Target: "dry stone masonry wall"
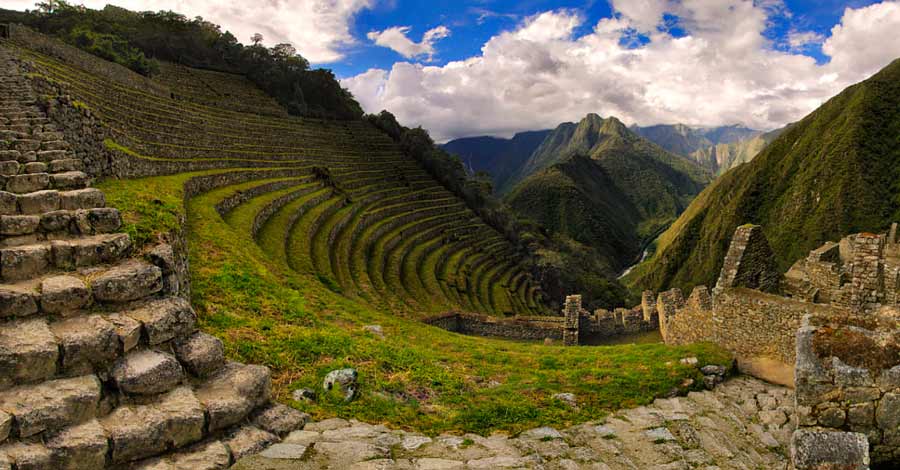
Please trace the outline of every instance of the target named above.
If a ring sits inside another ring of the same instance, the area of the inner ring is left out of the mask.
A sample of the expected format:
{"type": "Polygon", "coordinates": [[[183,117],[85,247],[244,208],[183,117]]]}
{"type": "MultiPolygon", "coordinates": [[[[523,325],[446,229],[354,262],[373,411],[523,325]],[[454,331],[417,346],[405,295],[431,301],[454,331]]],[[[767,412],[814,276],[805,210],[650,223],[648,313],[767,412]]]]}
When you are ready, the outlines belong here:
{"type": "Polygon", "coordinates": [[[771,263],[771,251],[759,226],[742,226],[736,231],[711,301],[703,286],[696,288],[687,302],[682,302],[680,290],[661,294],[657,302],[663,339],[669,344],[684,344],[708,340],[734,352],[744,372],[796,386],[796,419],[799,426],[792,439],[793,464],[797,470],[864,469],[873,465],[893,465],[900,461],[900,311],[898,285],[900,269],[900,246],[895,223],[887,234],[859,233],[825,244],[794,264],[786,275],[781,276],[771,263]]]}

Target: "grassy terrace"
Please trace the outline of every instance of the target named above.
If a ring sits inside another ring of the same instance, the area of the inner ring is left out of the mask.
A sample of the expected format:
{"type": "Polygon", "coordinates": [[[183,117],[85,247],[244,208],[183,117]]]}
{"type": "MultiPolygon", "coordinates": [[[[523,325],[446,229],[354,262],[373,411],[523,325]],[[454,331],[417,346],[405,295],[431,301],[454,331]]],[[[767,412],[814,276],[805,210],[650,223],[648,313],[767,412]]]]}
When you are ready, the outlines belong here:
{"type": "MultiPolygon", "coordinates": [[[[434,433],[448,430],[486,432],[499,429],[514,431],[540,424],[561,425],[596,418],[611,409],[643,403],[683,385],[686,378],[700,379],[698,371],[677,361],[693,354],[703,363],[724,363],[728,357],[708,345],[674,348],[659,345],[577,348],[518,343],[460,336],[417,322],[425,316],[454,309],[491,314],[545,314],[540,288],[520,264],[512,246],[416,164],[401,154],[387,137],[362,122],[330,122],[241,113],[207,103],[215,93],[187,102],[200,91],[175,89],[178,100],[149,96],[19,47],[19,52],[34,62],[40,74],[59,83],[120,136],[107,146],[142,158],[193,165],[179,174],[132,180],[107,180],[100,183],[110,205],[121,210],[129,233],[140,246],[176,228],[182,216],[187,220],[194,303],[205,330],[224,339],[230,358],[271,366],[278,398],[289,403],[290,391],[303,387],[317,388],[327,371],[348,365],[359,369],[364,391],[360,400],[345,405],[336,397],[323,397],[316,403],[292,403],[319,418],[338,415],[434,433]],[[186,200],[184,185],[193,179],[228,174],[228,182],[186,200]],[[581,407],[573,410],[550,398],[559,391],[576,393],[581,407]],[[204,162],[228,159],[230,169],[201,169],[204,162]],[[384,339],[362,330],[371,323],[383,326],[384,339]]],[[[177,88],[184,78],[164,82],[177,88]]]]}

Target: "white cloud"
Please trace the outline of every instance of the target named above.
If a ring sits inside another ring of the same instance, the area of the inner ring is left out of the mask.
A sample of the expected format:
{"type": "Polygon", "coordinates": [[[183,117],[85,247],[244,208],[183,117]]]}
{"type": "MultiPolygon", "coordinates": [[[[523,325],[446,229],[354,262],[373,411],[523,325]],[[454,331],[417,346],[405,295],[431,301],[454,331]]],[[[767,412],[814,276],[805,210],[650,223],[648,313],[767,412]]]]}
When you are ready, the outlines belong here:
{"type": "Polygon", "coordinates": [[[369,113],[389,109],[406,125],[423,125],[439,140],[469,135],[509,135],[517,131],[550,127],[595,112],[644,125],[679,122],[698,125],[742,123],[763,129],[778,127],[800,118],[850,84],[862,80],[900,55],[900,3],[887,2],[860,9],[847,9],[822,46],[831,61],[820,65],[812,58],[793,51],[781,51],[763,34],[778,14],[783,19],[789,15],[780,1],[716,0],[645,1],[637,4],[613,1],[620,14],[597,23],[591,32],[577,38],[572,34],[584,20],[577,12],[566,10],[547,12],[524,20],[515,30],[499,33],[484,44],[480,55],[439,67],[397,62],[390,70],[375,69],[343,81],[369,113]],[[658,26],[664,12],[675,15],[686,35],[676,38],[658,26]],[[635,48],[621,45],[620,41],[636,30],[645,32],[650,42],[635,48]]]}
{"type": "MultiPolygon", "coordinates": [[[[77,0],[73,3],[83,4],[89,8],[102,9],[107,3],[138,11],[172,10],[191,17],[200,16],[219,25],[230,31],[242,42],[248,44],[253,33],[261,33],[264,37],[264,43],[270,45],[289,41],[310,62],[319,64],[336,62],[344,57],[344,49],[355,42],[349,27],[352,17],[362,9],[372,7],[376,0],[261,0],[253,2],[225,2],[217,0],[77,0]]],[[[3,0],[3,7],[20,10],[34,8],[35,0],[3,0]]]]}
{"type": "Polygon", "coordinates": [[[845,9],[841,22],[831,30],[831,35],[824,43],[822,49],[824,53],[832,57],[831,65],[835,72],[849,74],[855,72],[865,74],[873,73],[885,65],[886,61],[900,56],[900,2],[885,2],[858,9],[845,9]]]}
{"type": "Polygon", "coordinates": [[[822,44],[826,39],[824,35],[811,31],[801,31],[791,30],[788,34],[787,39],[787,43],[792,50],[798,51],[803,49],[808,46],[813,45],[822,44]]]}
{"type": "Polygon", "coordinates": [[[367,37],[378,45],[383,47],[390,48],[404,57],[410,59],[425,56],[428,61],[432,60],[436,52],[434,48],[434,43],[439,40],[450,36],[451,30],[444,26],[439,26],[425,32],[422,38],[421,42],[417,43],[409,39],[407,36],[411,28],[407,26],[399,26],[386,29],[383,31],[373,31],[368,33],[367,37]]]}

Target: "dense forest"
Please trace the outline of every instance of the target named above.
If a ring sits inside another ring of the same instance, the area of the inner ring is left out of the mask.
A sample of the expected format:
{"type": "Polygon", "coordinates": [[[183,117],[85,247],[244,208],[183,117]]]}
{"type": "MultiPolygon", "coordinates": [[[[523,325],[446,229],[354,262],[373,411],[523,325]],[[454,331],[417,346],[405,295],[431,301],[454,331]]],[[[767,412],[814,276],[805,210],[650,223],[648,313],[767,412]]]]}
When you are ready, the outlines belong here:
{"type": "Polygon", "coordinates": [[[251,45],[242,45],[235,36],[201,17],[191,19],[172,11],[149,12],[134,12],[110,5],[101,10],[94,10],[60,1],[39,3],[34,11],[20,12],[0,10],[0,21],[21,23],[42,33],[51,35],[100,57],[118,63],[144,75],[151,76],[158,71],[157,59],[194,67],[244,75],[264,91],[273,97],[293,115],[324,118],[357,119],[363,117],[362,109],[347,90],[343,89],[330,70],[310,68],[309,62],[300,55],[294,46],[284,43],[268,48],[261,44],[262,36],[254,35],[251,45]]]}

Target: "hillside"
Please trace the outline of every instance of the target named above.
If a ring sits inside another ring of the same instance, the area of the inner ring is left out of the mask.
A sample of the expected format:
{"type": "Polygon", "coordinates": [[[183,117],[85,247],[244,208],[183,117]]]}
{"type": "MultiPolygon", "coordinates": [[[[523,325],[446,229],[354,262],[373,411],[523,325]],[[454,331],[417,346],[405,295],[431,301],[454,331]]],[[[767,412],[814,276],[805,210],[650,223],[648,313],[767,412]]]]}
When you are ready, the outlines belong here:
{"type": "Polygon", "coordinates": [[[490,174],[495,188],[500,188],[506,185],[509,178],[519,170],[550,132],[549,130],[517,133],[513,138],[507,139],[485,136],[456,139],[442,145],[445,150],[458,156],[466,166],[476,172],[483,171],[490,174]]]}
{"type": "Polygon", "coordinates": [[[900,157],[900,60],[896,60],[871,78],[848,88],[797,123],[790,126],[751,162],[728,172],[703,191],[678,220],[662,235],[655,255],[631,274],[628,280],[631,285],[642,288],[688,287],[697,284],[713,285],[730,237],[736,227],[746,223],[755,223],[763,227],[782,270],[787,270],[790,263],[826,241],[839,239],[843,234],[864,231],[882,231],[899,218],[900,168],[896,163],[900,157]]]}
{"type": "MultiPolygon", "coordinates": [[[[245,362],[256,374],[235,385],[214,383],[199,392],[223,395],[236,420],[252,410],[243,403],[269,400],[262,387],[248,388],[258,378],[272,385],[272,399],[308,413],[316,420],[334,417],[353,418],[426,433],[520,431],[530,427],[581,423],[619,407],[646,404],[674,389],[699,388],[702,376],[696,367],[680,364],[678,359],[694,355],[703,363],[727,363],[728,355],[709,345],[670,347],[659,344],[582,348],[462,336],[420,322],[431,314],[453,310],[497,314],[547,313],[542,287],[524,266],[518,250],[389,138],[365,120],[333,121],[238,112],[229,96],[189,92],[192,84],[160,77],[149,79],[39,35],[17,30],[12,41],[0,40],[0,59],[18,64],[2,73],[15,75],[17,82],[0,79],[0,100],[22,99],[4,110],[10,147],[23,148],[54,138],[42,158],[67,158],[49,163],[55,172],[78,166],[86,172],[52,176],[53,185],[98,183],[79,198],[122,217],[120,228],[94,217],[87,222],[118,233],[86,237],[107,244],[75,251],[86,263],[61,268],[82,282],[97,286],[99,271],[82,269],[124,254],[140,267],[151,261],[167,266],[165,276],[157,269],[145,293],[151,296],[164,286],[191,300],[182,304],[196,315],[196,325],[151,310],[143,317],[186,335],[199,328],[208,342],[220,339],[218,360],[245,362]],[[324,377],[332,370],[355,367],[362,390],[350,404],[335,394],[322,394],[315,401],[292,399],[292,392],[307,388],[321,391],[324,377]],[[552,397],[561,391],[579,396],[577,409],[552,397]],[[107,236],[128,246],[108,245],[107,236]]],[[[134,432],[155,440],[169,439],[169,431],[157,428],[182,417],[157,395],[142,397],[136,412],[152,412],[153,420],[134,432]]],[[[207,435],[203,407],[199,410],[203,434],[179,442],[139,443],[130,456],[112,456],[119,461],[173,452],[207,435]]],[[[135,342],[143,352],[147,333],[127,322],[111,336],[106,322],[89,337],[135,342]]],[[[120,313],[105,304],[59,317],[36,318],[56,332],[67,319],[120,313]]],[[[30,322],[0,318],[2,347],[30,322]]],[[[114,400],[94,410],[105,426],[112,406],[127,414],[132,402],[114,400]]],[[[53,371],[71,364],[56,360],[56,340],[48,331],[38,339],[52,338],[54,356],[34,351],[53,371]]],[[[103,368],[84,376],[103,389],[119,393],[103,368]]],[[[0,289],[38,289],[28,295],[40,296],[41,278],[22,286],[8,284],[6,264],[0,289]]],[[[251,87],[237,91],[265,106],[271,101],[251,87]]],[[[250,87],[238,76],[213,75],[233,86],[250,87]]],[[[57,396],[53,381],[34,396],[57,396]]],[[[16,179],[47,183],[44,173],[16,179]]],[[[55,422],[45,434],[65,429],[69,422],[55,422]]],[[[227,430],[210,427],[211,439],[220,439],[227,430]]],[[[167,376],[160,390],[179,385],[167,376]]],[[[27,237],[10,237],[7,242],[34,242],[27,237]]],[[[80,358],[93,352],[76,347],[80,358]]],[[[161,343],[164,360],[171,346],[161,343]]],[[[58,242],[41,239],[39,248],[58,242]]],[[[79,222],[78,231],[94,229],[79,222]]],[[[18,443],[15,427],[9,439],[18,443]]]]}
{"type": "Polygon", "coordinates": [[[613,272],[623,269],[639,254],[642,244],[675,219],[710,178],[705,172],[687,159],[672,154],[633,133],[615,118],[603,119],[592,113],[577,124],[565,123],[552,132],[530,158],[522,172],[534,171],[508,193],[506,199],[514,210],[557,232],[593,247],[606,256],[606,262],[613,272]]]}
{"type": "Polygon", "coordinates": [[[575,155],[529,177],[514,189],[508,198],[509,203],[517,212],[538,222],[550,231],[595,248],[605,262],[605,275],[612,276],[621,269],[621,261],[635,257],[640,246],[638,231],[640,220],[637,209],[629,200],[603,167],[586,157],[575,155]]]}

